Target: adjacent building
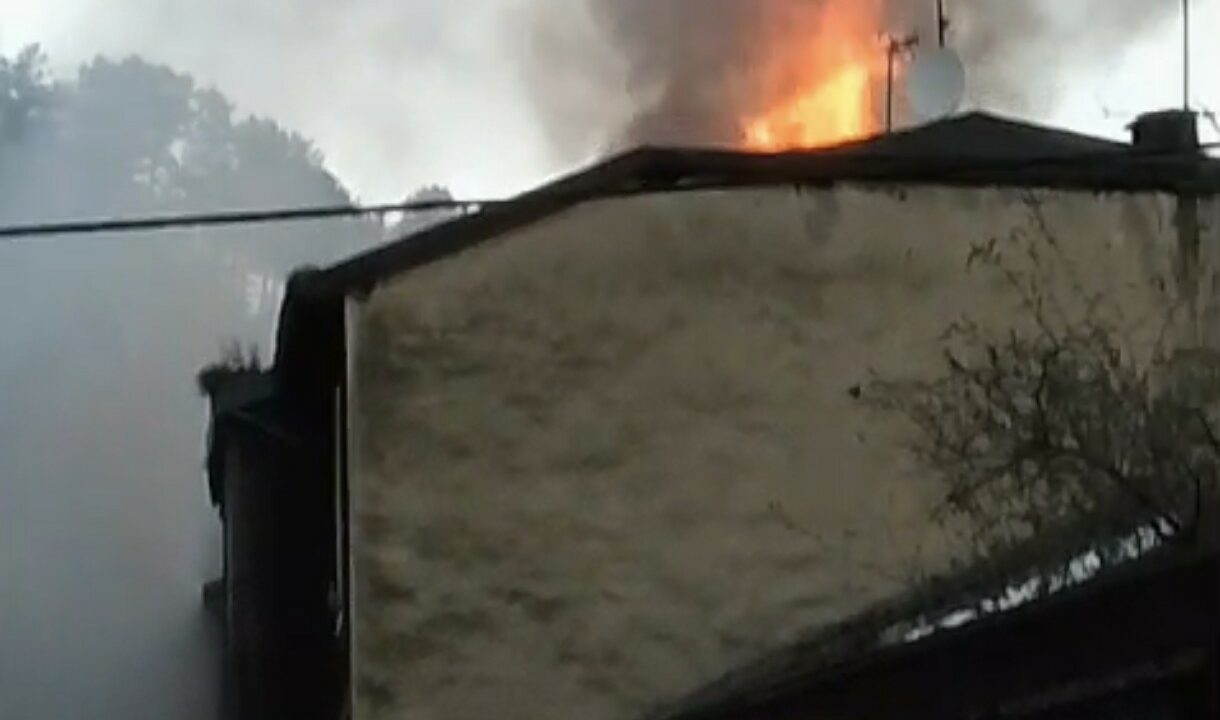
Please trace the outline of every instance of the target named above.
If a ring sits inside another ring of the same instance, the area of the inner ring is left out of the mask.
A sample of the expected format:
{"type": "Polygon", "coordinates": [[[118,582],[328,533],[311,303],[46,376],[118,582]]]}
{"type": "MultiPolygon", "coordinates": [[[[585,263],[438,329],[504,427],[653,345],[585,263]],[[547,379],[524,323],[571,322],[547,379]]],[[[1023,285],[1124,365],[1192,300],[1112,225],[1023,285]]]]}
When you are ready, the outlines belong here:
{"type": "MultiPolygon", "coordinates": [[[[1065,264],[1136,317],[1157,321],[1171,304],[1190,310],[1181,331],[1209,343],[1217,325],[1220,164],[1200,153],[1191,115],[1165,112],[1140,119],[1130,145],[974,114],[834,149],[766,156],[717,151],[641,149],[326,269],[299,272],[288,284],[272,368],[212,372],[209,488],[225,522],[225,577],[211,593],[226,618],[231,702],[237,717],[630,720],[673,706],[690,693],[821,628],[834,628],[898,593],[910,571],[943,572],[953,547],[927,519],[936,488],[903,450],[904,428],[856,403],[852,390],[875,374],[916,375],[937,366],[942,331],[962,315],[1000,323],[1018,310],[1010,287],[968,263],[981,244],[1037,233],[1053,234],[1065,264]]],[[[678,717],[896,717],[902,704],[818,704],[816,693],[772,716],[752,685],[750,709],[678,717]]],[[[812,688],[843,668],[832,662],[796,676],[812,688]]],[[[785,674],[784,699],[798,692],[785,674]]]]}

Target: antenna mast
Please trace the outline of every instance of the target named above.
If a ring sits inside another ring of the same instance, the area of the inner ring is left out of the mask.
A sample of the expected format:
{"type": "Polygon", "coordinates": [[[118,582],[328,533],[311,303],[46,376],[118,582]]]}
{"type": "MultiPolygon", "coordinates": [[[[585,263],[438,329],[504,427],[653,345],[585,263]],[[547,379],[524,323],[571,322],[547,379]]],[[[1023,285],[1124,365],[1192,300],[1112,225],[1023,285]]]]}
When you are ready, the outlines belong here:
{"type": "Polygon", "coordinates": [[[938,39],[939,47],[943,49],[946,45],[946,37],[950,24],[945,12],[944,4],[944,0],[937,0],[936,6],[937,12],[938,39]]]}
{"type": "Polygon", "coordinates": [[[1190,110],[1191,69],[1191,0],[1182,0],[1183,30],[1183,106],[1185,110],[1190,110]]]}
{"type": "Polygon", "coordinates": [[[887,38],[886,44],[887,64],[886,89],[886,134],[892,133],[894,125],[894,101],[895,67],[898,56],[913,49],[919,42],[919,34],[912,34],[902,38],[891,36],[887,38]]]}

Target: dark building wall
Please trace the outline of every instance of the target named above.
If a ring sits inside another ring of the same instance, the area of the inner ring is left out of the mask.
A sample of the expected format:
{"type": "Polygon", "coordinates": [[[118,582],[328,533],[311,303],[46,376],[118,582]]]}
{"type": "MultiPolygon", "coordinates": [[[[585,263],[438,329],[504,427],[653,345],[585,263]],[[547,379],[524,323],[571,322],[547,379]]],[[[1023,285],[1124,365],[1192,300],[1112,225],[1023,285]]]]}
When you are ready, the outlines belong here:
{"type": "Polygon", "coordinates": [[[231,717],[241,720],[274,720],[278,718],[333,718],[339,716],[340,641],[335,632],[333,593],[335,559],[332,473],[326,472],[324,447],[310,446],[305,439],[239,423],[225,427],[224,523],[226,604],[227,703],[231,717]]]}

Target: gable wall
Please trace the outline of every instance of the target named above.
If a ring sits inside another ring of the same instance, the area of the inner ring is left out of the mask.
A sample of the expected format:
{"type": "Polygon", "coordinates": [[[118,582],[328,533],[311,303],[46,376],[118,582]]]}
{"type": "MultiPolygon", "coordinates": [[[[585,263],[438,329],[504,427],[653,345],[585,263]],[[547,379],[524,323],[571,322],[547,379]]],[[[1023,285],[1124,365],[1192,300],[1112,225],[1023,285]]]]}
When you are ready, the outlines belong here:
{"type": "MultiPolygon", "coordinates": [[[[629,718],[691,690],[735,665],[893,590],[914,571],[939,569],[946,559],[946,542],[926,520],[936,487],[902,452],[903,427],[866,411],[848,393],[874,370],[888,376],[927,373],[939,360],[938,334],[966,311],[986,323],[1012,319],[1016,300],[995,272],[965,270],[972,245],[1034,226],[1033,199],[1087,286],[1108,289],[1146,330],[1163,318],[1165,296],[1176,293],[1174,201],[1164,196],[970,189],[843,186],[821,190],[769,189],[662,194],[592,202],[395,279],[379,288],[353,312],[351,435],[355,706],[358,718],[629,718]]],[[[1205,248],[1219,240],[1212,224],[1205,231],[1205,248]]],[[[1204,295],[1216,281],[1212,271],[1199,288],[1204,295]]],[[[1220,218],[1211,200],[1202,215],[1220,218]]]]}

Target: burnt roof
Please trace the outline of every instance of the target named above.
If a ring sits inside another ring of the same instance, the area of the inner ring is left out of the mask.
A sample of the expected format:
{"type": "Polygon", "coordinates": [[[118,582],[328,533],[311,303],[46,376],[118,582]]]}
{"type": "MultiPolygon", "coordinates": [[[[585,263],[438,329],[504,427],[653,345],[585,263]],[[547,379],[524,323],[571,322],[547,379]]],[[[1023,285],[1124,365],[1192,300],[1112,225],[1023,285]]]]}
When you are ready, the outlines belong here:
{"type": "Polygon", "coordinates": [[[825,186],[840,182],[858,182],[1061,188],[1091,191],[1192,190],[1209,193],[1220,189],[1220,162],[1204,155],[1154,154],[1123,143],[975,112],[887,135],[823,149],[772,154],[685,148],[642,148],[621,154],[510,200],[485,206],[482,210],[401,239],[324,270],[308,272],[300,289],[325,294],[356,294],[367,291],[386,278],[453,253],[593,198],[653,192],[752,186],[825,186]]]}
{"type": "Polygon", "coordinates": [[[826,150],[822,154],[848,153],[865,156],[898,156],[917,159],[953,157],[966,157],[974,159],[1009,160],[1101,154],[1125,153],[1132,149],[1128,144],[1078,133],[1031,124],[984,113],[976,112],[826,150]]]}

